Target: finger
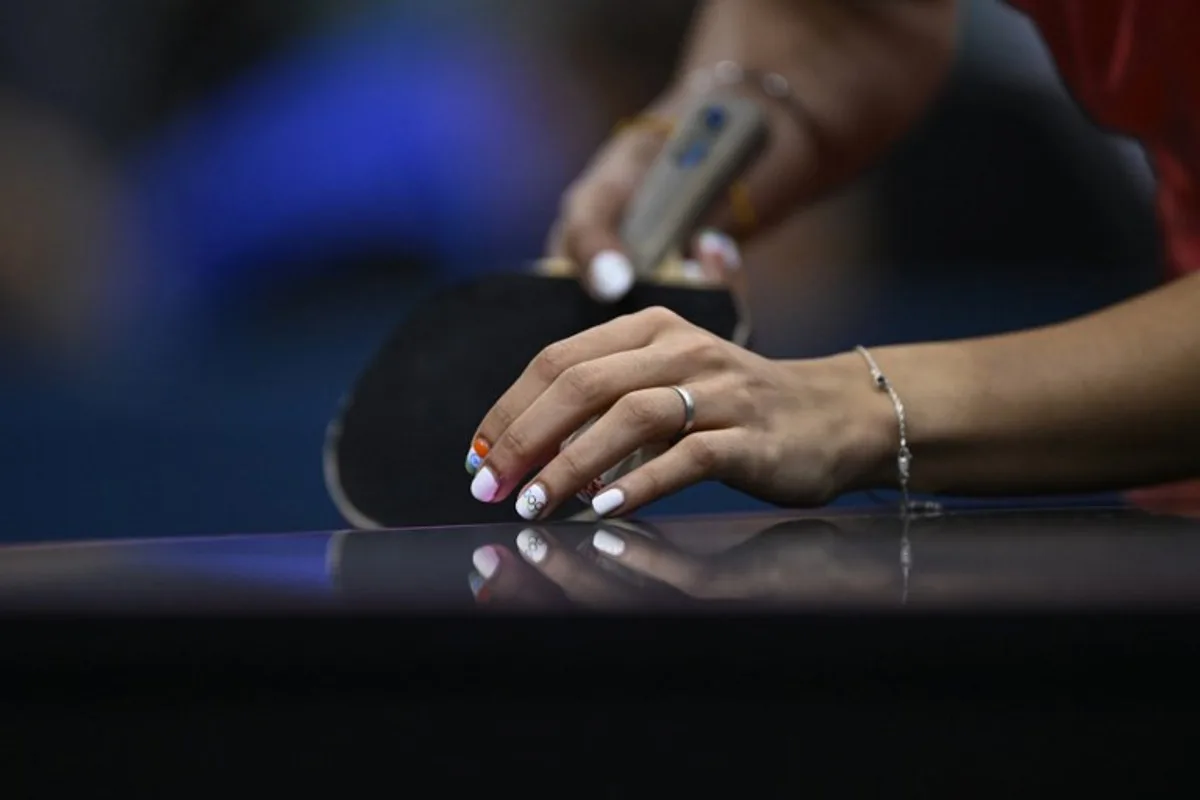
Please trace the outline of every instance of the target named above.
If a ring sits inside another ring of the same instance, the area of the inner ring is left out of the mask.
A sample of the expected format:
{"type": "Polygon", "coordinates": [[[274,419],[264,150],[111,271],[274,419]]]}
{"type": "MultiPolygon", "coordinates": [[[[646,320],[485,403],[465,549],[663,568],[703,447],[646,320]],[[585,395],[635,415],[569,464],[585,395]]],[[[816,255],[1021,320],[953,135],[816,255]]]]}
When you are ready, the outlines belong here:
{"type": "MultiPolygon", "coordinates": [[[[677,379],[668,368],[661,373],[662,377],[651,382],[651,387],[623,394],[604,415],[549,461],[519,495],[516,502],[516,511],[526,519],[536,519],[550,513],[564,500],[573,496],[642,447],[667,442],[683,429],[687,420],[687,409],[680,394],[669,386],[677,379]]],[[[694,408],[703,410],[705,415],[691,420],[698,431],[716,428],[730,423],[720,397],[702,385],[685,389],[693,400],[694,408]]]]}
{"type": "MultiPolygon", "coordinates": [[[[477,475],[491,451],[492,445],[547,387],[568,370],[580,364],[614,353],[643,347],[650,342],[655,332],[653,321],[645,318],[644,312],[618,318],[550,345],[534,358],[519,377],[486,414],[474,436],[466,458],[467,474],[477,475]]],[[[477,498],[481,496],[473,485],[472,492],[477,498]]],[[[482,494],[488,494],[488,487],[482,486],[482,494]]]]}
{"type": "Polygon", "coordinates": [[[681,318],[665,309],[652,308],[618,318],[551,345],[534,358],[519,378],[490,409],[476,431],[466,457],[466,470],[477,479],[472,485],[472,495],[485,502],[497,496],[498,487],[495,470],[486,471],[482,468],[495,444],[508,429],[548,387],[568,371],[582,364],[616,353],[643,348],[663,331],[673,326],[684,324],[681,318]]]}
{"type": "Polygon", "coordinates": [[[567,597],[574,602],[593,607],[616,607],[633,605],[637,598],[636,592],[589,562],[579,554],[561,546],[546,530],[539,528],[529,528],[522,531],[516,539],[518,551],[524,560],[560,588],[567,597]]]}
{"type": "MultiPolygon", "coordinates": [[[[643,397],[642,391],[683,380],[689,365],[667,348],[648,347],[588,362],[564,373],[515,420],[491,448],[486,466],[495,489],[488,502],[496,502],[507,496],[533,468],[548,461],[570,462],[572,454],[560,451],[564,441],[598,415],[616,415],[630,430],[617,430],[611,422],[602,426],[602,432],[615,434],[609,447],[598,457],[614,456],[617,462],[649,437],[667,438],[682,429],[679,423],[684,408],[679,396],[670,390],[658,389],[657,396],[643,397]]],[[[602,470],[581,476],[581,486],[601,474],[602,470]]],[[[597,422],[580,436],[589,436],[597,422]]],[[[573,442],[564,450],[572,450],[577,443],[573,442]]]]}
{"type": "Polygon", "coordinates": [[[623,251],[623,245],[618,232],[622,214],[631,194],[619,185],[607,183],[589,185],[572,198],[568,207],[563,234],[567,256],[577,264],[587,265],[583,272],[583,285],[592,297],[603,303],[612,303],[625,296],[632,287],[635,280],[633,265],[623,251]]]}
{"type": "Polygon", "coordinates": [[[600,528],[593,536],[592,545],[599,554],[645,577],[668,585],[692,597],[701,598],[709,595],[712,572],[706,561],[691,555],[626,531],[613,528],[600,528]]]}
{"type": "Polygon", "coordinates": [[[647,504],[704,480],[722,478],[734,465],[739,448],[738,441],[741,434],[737,429],[728,428],[720,430],[703,431],[687,435],[661,455],[632,471],[597,495],[592,501],[593,509],[600,517],[629,513],[647,504]]]}
{"type": "Polygon", "coordinates": [[[569,604],[566,596],[559,587],[506,548],[498,545],[488,545],[475,550],[472,559],[475,569],[468,577],[471,590],[478,604],[494,608],[527,608],[532,609],[563,608],[569,604]]]}
{"type": "Polygon", "coordinates": [[[562,247],[566,256],[578,264],[586,266],[583,272],[583,286],[598,301],[608,303],[617,301],[627,293],[636,279],[633,266],[624,254],[618,228],[629,201],[667,140],[668,134],[662,130],[638,127],[629,129],[617,136],[601,154],[589,175],[568,193],[563,209],[562,247]]]}

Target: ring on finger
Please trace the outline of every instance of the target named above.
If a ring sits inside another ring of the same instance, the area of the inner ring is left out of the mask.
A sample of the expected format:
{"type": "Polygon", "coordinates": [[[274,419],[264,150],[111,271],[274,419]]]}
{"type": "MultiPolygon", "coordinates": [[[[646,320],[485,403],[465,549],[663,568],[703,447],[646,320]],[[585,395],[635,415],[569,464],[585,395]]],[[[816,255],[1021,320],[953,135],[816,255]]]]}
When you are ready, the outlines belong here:
{"type": "Polygon", "coordinates": [[[678,385],[674,385],[670,387],[679,397],[682,400],[684,408],[684,420],[682,425],[675,437],[677,439],[681,438],[691,432],[695,425],[695,413],[696,411],[694,398],[690,391],[684,387],[678,385]]]}

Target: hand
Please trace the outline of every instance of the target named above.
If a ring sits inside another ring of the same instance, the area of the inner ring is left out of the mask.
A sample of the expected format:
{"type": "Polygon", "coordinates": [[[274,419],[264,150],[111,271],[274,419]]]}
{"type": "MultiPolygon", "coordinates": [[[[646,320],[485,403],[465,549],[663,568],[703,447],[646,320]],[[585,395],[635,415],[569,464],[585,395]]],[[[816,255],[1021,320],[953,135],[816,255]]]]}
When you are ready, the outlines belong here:
{"type": "MultiPolygon", "coordinates": [[[[680,79],[647,111],[650,118],[675,121],[694,100],[692,79],[697,70],[709,70],[723,60],[733,60],[744,67],[784,75],[800,103],[763,102],[771,130],[771,146],[745,178],[759,230],[766,230],[798,208],[852,179],[910,127],[934,97],[953,60],[956,31],[956,0],[881,3],[816,0],[800,3],[771,0],[711,0],[698,4],[698,12],[679,70],[680,79]]],[[[650,125],[625,129],[612,138],[565,195],[548,251],[585,267],[582,282],[599,301],[616,301],[633,285],[633,269],[622,253],[617,228],[624,209],[668,136],[650,125]]],[[[717,206],[702,226],[728,231],[744,242],[751,232],[732,228],[728,204],[717,206]]]]}
{"type": "Polygon", "coordinates": [[[478,603],[494,608],[563,608],[573,605],[602,609],[679,607],[681,601],[780,603],[816,601],[822,604],[901,600],[903,584],[897,538],[891,530],[884,536],[849,536],[827,521],[801,520],[781,524],[746,541],[703,554],[623,528],[608,526],[597,529],[587,547],[578,552],[562,546],[547,530],[529,529],[517,536],[517,554],[497,544],[476,550],[470,582],[478,603]]]}
{"type": "MultiPolygon", "coordinates": [[[[626,255],[618,232],[625,210],[669,138],[671,121],[689,107],[685,90],[675,90],[643,119],[654,121],[633,124],[618,132],[603,146],[586,170],[564,193],[559,217],[552,227],[546,250],[547,254],[585,267],[580,275],[584,287],[599,302],[616,302],[630,290],[635,280],[634,269],[626,255]]],[[[723,198],[706,214],[701,228],[711,231],[731,231],[744,240],[783,217],[793,207],[797,186],[802,185],[809,155],[797,123],[781,108],[764,106],[772,131],[771,146],[748,177],[757,223],[754,230],[738,227],[727,199],[723,198]]],[[[690,255],[701,255],[712,236],[701,234],[690,242],[690,255]]],[[[727,273],[709,271],[704,278],[723,283],[727,273]]]]}
{"type": "Polygon", "coordinates": [[[664,308],[653,308],[617,319],[547,347],[484,417],[466,461],[475,474],[470,490],[480,502],[497,503],[517,492],[516,509],[524,519],[539,519],[642,447],[663,451],[595,495],[592,506],[599,515],[625,514],[701,480],[720,480],[762,499],[785,505],[818,505],[847,490],[869,485],[895,452],[895,418],[889,399],[875,390],[866,366],[855,353],[816,361],[775,361],[756,355],[691,324],[664,308]],[[677,438],[685,423],[685,404],[673,386],[682,387],[694,401],[694,426],[687,435],[677,438]],[[562,443],[592,419],[594,423],[563,448],[562,443]],[[540,465],[545,465],[528,484],[522,480],[540,465]]]}

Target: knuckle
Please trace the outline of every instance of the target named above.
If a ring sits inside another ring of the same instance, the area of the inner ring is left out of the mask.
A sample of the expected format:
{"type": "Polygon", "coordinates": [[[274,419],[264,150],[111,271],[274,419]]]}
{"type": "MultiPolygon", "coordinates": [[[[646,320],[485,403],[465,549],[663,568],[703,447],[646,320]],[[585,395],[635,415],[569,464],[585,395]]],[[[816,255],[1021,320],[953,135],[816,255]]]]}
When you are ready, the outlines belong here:
{"type": "Polygon", "coordinates": [[[494,407],[490,413],[487,421],[483,426],[484,431],[488,429],[499,431],[505,431],[515,422],[516,416],[507,406],[501,404],[494,407]]]}
{"type": "Polygon", "coordinates": [[[527,432],[521,430],[519,426],[515,426],[508,429],[503,436],[500,444],[496,449],[513,460],[519,462],[524,462],[536,455],[534,442],[527,432]]]}
{"type": "Polygon", "coordinates": [[[683,339],[681,358],[685,358],[690,362],[706,368],[714,365],[723,362],[723,354],[722,349],[714,338],[704,334],[698,333],[683,339]]]}
{"type": "Polygon", "coordinates": [[[545,347],[535,358],[532,363],[533,370],[537,376],[548,382],[556,380],[570,365],[570,346],[564,341],[559,341],[545,347]]]}
{"type": "Polygon", "coordinates": [[[567,483],[583,483],[591,477],[586,474],[586,465],[576,448],[567,448],[561,452],[555,460],[555,472],[567,483]]]}
{"type": "Polygon", "coordinates": [[[685,447],[685,453],[692,462],[705,473],[713,472],[719,465],[719,453],[710,440],[702,436],[689,436],[684,439],[680,446],[685,447]]]}
{"type": "Polygon", "coordinates": [[[624,397],[619,401],[620,413],[625,420],[637,430],[649,430],[657,427],[662,419],[661,410],[648,393],[642,392],[635,392],[624,397]]]}
{"type": "Polygon", "coordinates": [[[569,399],[580,405],[589,405],[596,400],[603,390],[603,381],[595,369],[584,364],[577,364],[563,370],[557,379],[569,396],[569,399]]]}
{"type": "Polygon", "coordinates": [[[683,322],[682,318],[675,312],[663,306],[652,306],[637,312],[636,316],[642,321],[657,330],[664,330],[683,322]]]}

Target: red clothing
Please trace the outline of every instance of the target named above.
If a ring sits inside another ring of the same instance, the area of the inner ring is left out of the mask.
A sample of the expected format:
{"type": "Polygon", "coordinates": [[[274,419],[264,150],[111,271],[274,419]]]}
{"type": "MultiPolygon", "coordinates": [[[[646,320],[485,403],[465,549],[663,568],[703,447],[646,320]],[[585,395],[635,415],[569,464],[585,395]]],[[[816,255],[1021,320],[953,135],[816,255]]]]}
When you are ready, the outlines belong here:
{"type": "Polygon", "coordinates": [[[1012,5],[1026,12],[1038,26],[1070,91],[1087,113],[1102,127],[1137,138],[1144,145],[1158,180],[1156,204],[1164,239],[1169,278],[1200,269],[1200,0],[1010,0],[1012,5]]]}
{"type": "MultiPolygon", "coordinates": [[[[1063,78],[1077,101],[1099,126],[1136,138],[1144,145],[1157,178],[1156,207],[1165,243],[1168,277],[1178,277],[1187,272],[1200,271],[1200,0],[1010,0],[1012,5],[1026,12],[1040,29],[1063,78]]],[[[1170,513],[1195,512],[1200,508],[1200,480],[1130,493],[1130,500],[1146,509],[1170,513]]]]}

